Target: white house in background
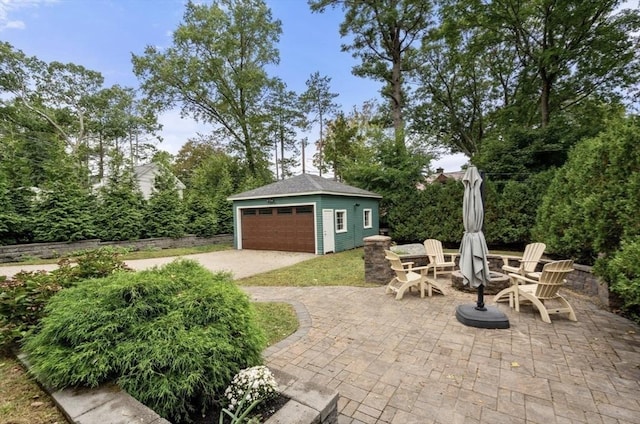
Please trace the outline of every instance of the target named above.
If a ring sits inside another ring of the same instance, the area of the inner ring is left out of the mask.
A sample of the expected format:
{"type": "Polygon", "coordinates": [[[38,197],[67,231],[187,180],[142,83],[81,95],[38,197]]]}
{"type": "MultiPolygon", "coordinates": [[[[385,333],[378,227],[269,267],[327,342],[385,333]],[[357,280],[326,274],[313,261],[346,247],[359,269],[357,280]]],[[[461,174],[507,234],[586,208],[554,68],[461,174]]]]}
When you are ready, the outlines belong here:
{"type": "MultiPolygon", "coordinates": [[[[143,165],[134,166],[134,175],[137,180],[140,189],[145,199],[148,200],[153,192],[154,186],[155,178],[161,171],[161,165],[154,163],[150,163],[143,165]]],[[[183,199],[183,192],[186,187],[178,178],[174,176],[176,186],[180,198],[183,199]]]]}
{"type": "MultiPolygon", "coordinates": [[[[155,163],[147,163],[149,164],[140,165],[133,167],[134,176],[136,179],[141,192],[145,200],[149,199],[154,189],[155,177],[160,173],[162,165],[155,163]]],[[[174,176],[176,187],[180,198],[183,199],[183,192],[186,187],[178,178],[174,176]]],[[[106,184],[106,177],[103,180],[93,186],[93,190],[97,190],[106,184]]]]}

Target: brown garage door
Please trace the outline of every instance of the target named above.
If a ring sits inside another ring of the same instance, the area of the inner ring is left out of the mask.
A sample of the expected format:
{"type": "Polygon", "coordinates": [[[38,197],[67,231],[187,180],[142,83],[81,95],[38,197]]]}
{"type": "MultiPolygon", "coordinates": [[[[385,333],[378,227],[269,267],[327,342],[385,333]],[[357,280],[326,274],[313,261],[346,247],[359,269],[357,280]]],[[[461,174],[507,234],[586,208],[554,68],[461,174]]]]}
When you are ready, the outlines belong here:
{"type": "Polygon", "coordinates": [[[242,210],[242,248],[247,249],[291,251],[315,253],[315,240],[313,206],[254,208],[242,210]]]}

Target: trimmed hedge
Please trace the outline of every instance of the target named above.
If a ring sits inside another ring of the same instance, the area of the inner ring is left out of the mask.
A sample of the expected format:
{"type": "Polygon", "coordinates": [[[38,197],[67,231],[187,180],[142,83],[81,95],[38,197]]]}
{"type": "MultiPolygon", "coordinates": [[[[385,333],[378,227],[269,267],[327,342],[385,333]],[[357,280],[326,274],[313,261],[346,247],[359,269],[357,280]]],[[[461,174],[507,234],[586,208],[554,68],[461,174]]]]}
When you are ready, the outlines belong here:
{"type": "Polygon", "coordinates": [[[88,280],[79,286],[62,291],[49,302],[39,331],[28,338],[24,348],[36,374],[44,383],[56,388],[75,386],[94,387],[106,382],[114,381],[130,394],[169,420],[178,421],[187,417],[190,413],[213,405],[239,370],[260,364],[265,338],[256,323],[253,308],[248,298],[232,281],[228,273],[213,274],[194,261],[179,260],[160,268],[134,273],[117,273],[105,279],[88,280]]]}

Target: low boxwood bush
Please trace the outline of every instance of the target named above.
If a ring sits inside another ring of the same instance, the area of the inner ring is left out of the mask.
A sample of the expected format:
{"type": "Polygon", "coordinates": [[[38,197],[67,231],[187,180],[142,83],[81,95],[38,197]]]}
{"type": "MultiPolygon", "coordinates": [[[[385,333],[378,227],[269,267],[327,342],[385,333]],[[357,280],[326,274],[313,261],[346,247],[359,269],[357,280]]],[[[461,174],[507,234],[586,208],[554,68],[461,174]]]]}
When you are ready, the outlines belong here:
{"type": "Polygon", "coordinates": [[[84,279],[105,277],[116,272],[129,270],[122,260],[119,251],[112,248],[102,248],[86,252],[77,258],[75,264],[66,258],[59,261],[57,269],[51,272],[42,271],[26,272],[20,272],[11,279],[3,279],[0,283],[0,348],[6,349],[10,348],[38,323],[45,313],[45,307],[50,298],[63,288],[71,287],[84,279]]]}
{"type": "Polygon", "coordinates": [[[91,280],[60,292],[50,300],[38,331],[27,337],[24,347],[37,377],[52,387],[86,386],[93,387],[112,380],[137,399],[171,421],[185,420],[190,413],[213,406],[238,370],[261,364],[261,352],[265,345],[265,338],[256,323],[253,308],[248,298],[233,282],[229,274],[213,274],[194,261],[178,260],[159,268],[133,273],[116,273],[106,278],[91,280]]]}

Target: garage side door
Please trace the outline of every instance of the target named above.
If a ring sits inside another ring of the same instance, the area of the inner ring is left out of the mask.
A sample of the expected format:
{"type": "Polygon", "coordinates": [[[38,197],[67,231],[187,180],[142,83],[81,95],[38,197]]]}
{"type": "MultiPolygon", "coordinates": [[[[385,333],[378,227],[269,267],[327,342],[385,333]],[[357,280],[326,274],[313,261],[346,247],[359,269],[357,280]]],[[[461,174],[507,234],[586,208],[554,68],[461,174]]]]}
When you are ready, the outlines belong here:
{"type": "Polygon", "coordinates": [[[315,238],[313,206],[303,206],[242,209],[242,249],[291,251],[315,253],[315,238]]]}

